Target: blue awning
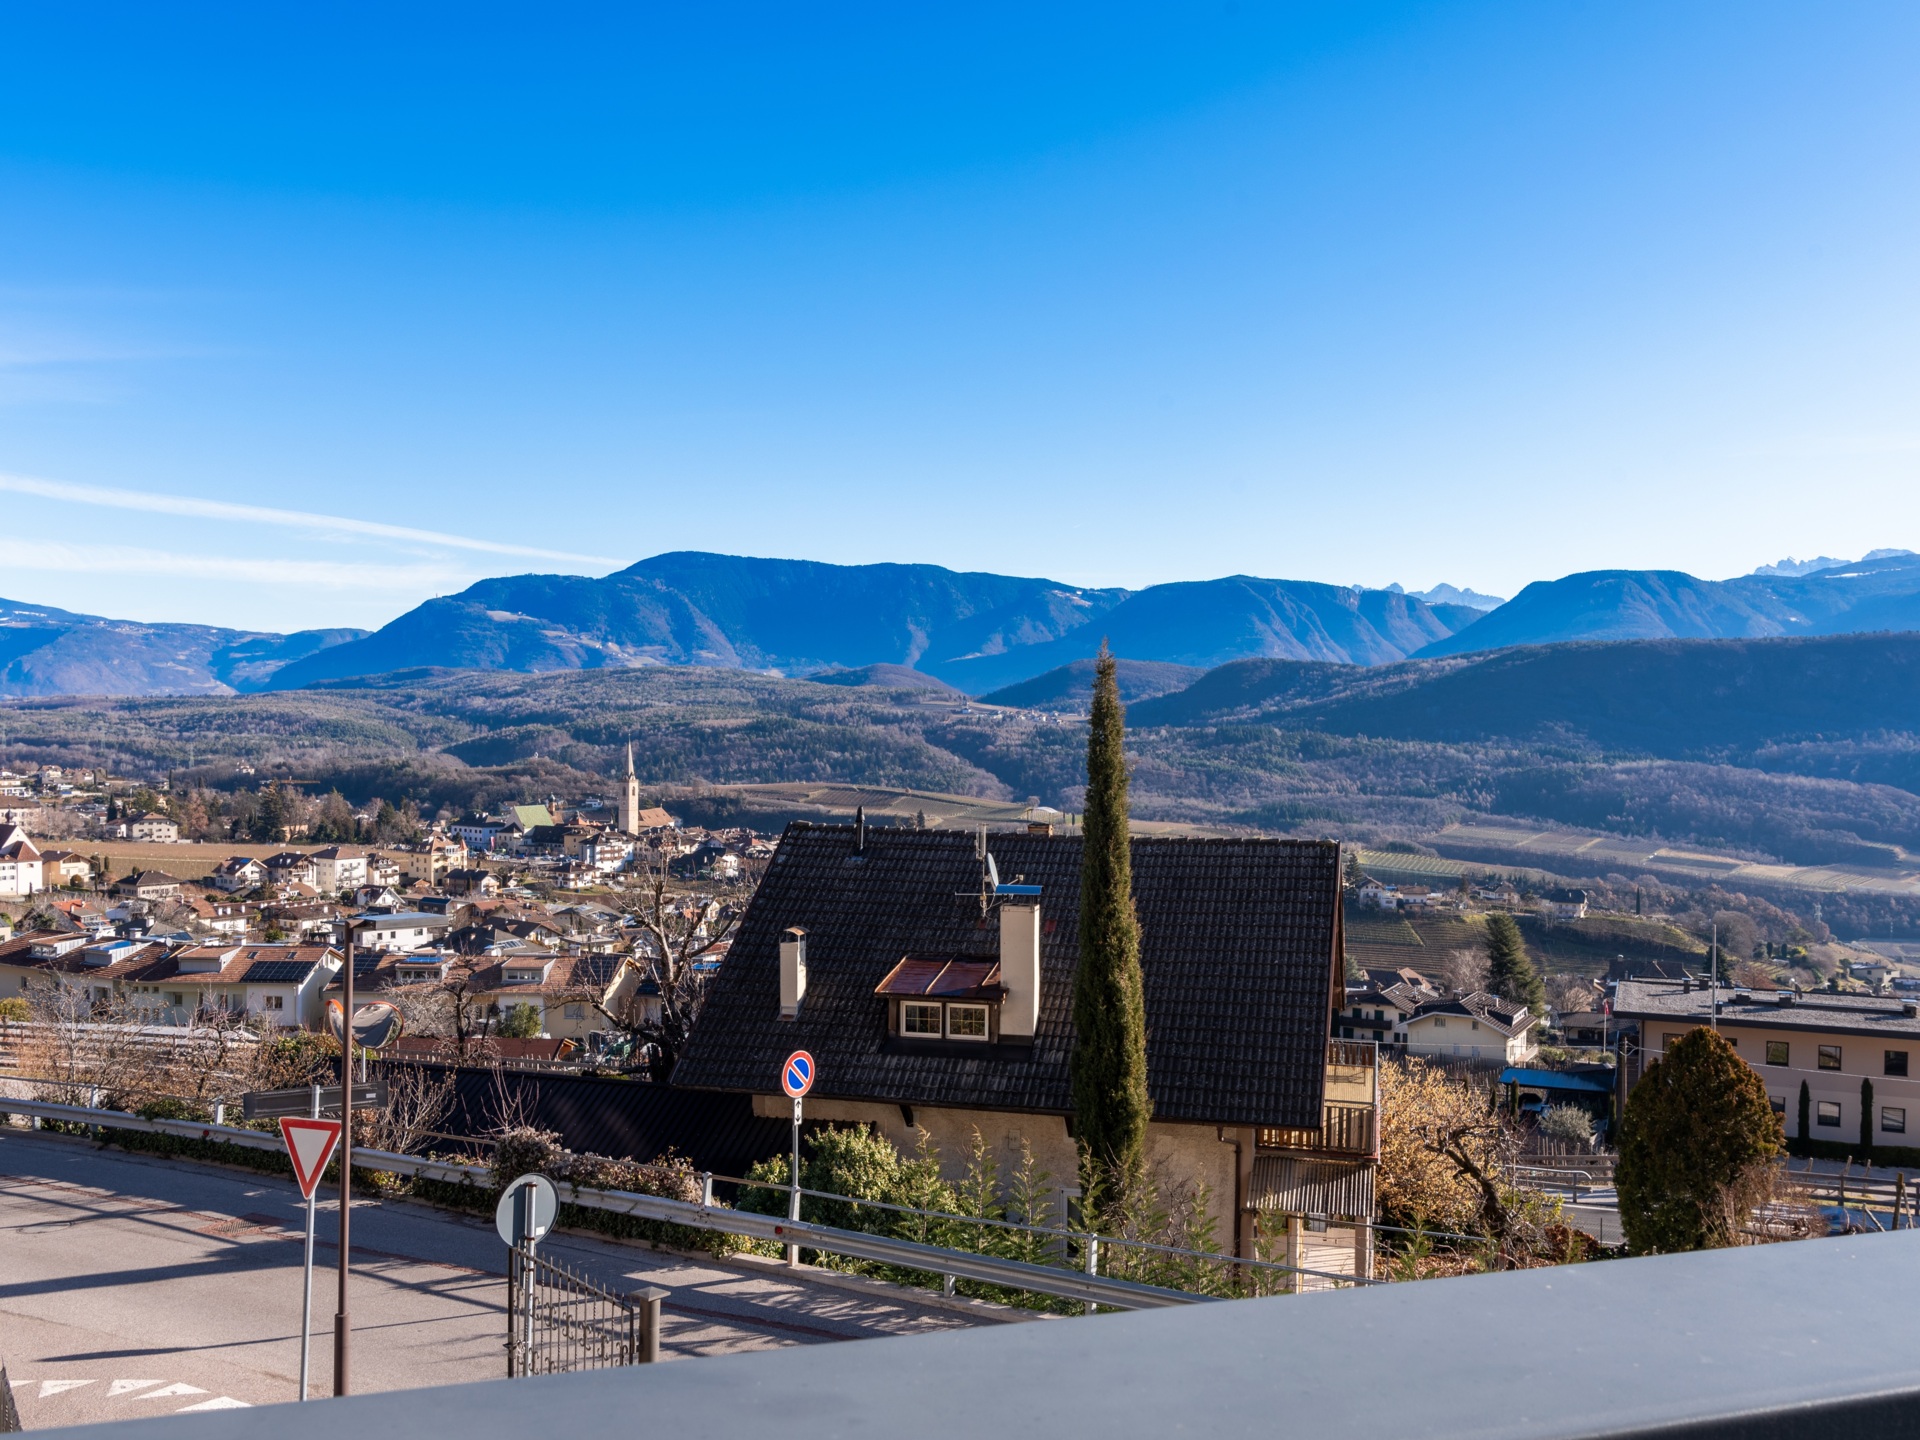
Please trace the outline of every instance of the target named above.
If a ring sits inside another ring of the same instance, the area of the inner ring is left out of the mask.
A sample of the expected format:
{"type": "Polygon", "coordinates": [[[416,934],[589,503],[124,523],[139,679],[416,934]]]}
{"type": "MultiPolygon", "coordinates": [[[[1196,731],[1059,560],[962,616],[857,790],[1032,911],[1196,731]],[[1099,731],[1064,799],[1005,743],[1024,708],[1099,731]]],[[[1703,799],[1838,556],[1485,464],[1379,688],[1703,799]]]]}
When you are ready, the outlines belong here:
{"type": "Polygon", "coordinates": [[[1508,1068],[1501,1073],[1499,1080],[1501,1084],[1516,1083],[1520,1085],[1539,1089],[1575,1091],[1608,1095],[1613,1089],[1612,1082],[1595,1077],[1532,1069],[1508,1068]]]}

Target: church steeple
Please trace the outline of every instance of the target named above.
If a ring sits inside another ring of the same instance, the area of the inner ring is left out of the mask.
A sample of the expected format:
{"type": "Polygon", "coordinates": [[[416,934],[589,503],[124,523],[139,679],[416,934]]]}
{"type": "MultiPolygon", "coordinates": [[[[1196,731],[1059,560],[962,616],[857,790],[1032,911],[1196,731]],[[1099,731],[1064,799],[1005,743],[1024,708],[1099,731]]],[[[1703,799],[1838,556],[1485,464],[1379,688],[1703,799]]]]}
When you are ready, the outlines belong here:
{"type": "Polygon", "coordinates": [[[639,782],[635,768],[632,741],[628,740],[626,750],[626,771],[621,801],[620,819],[621,829],[629,835],[637,835],[639,831],[639,782]]]}

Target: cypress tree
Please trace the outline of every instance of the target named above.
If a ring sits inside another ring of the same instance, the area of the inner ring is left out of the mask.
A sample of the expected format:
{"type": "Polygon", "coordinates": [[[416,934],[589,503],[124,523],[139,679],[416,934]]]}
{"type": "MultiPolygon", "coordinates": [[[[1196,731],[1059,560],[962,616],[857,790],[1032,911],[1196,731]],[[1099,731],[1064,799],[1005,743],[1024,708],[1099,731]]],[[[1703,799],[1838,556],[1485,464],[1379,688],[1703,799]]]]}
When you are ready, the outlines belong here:
{"type": "Polygon", "coordinates": [[[1123,1195],[1142,1167],[1150,1105],[1147,1089],[1144,1003],[1137,920],[1132,897],[1123,709],[1119,697],[1114,659],[1104,642],[1097,661],[1090,721],[1080,889],[1079,950],[1073,1001],[1075,1040],[1071,1066],[1076,1140],[1094,1180],[1123,1195]]]}
{"type": "Polygon", "coordinates": [[[1874,1091],[1870,1079],[1862,1078],[1861,1089],[1860,1140],[1861,1158],[1864,1163],[1871,1164],[1873,1155],[1873,1123],[1874,1091]]]}
{"type": "Polygon", "coordinates": [[[1810,1094],[1808,1082],[1803,1079],[1799,1090],[1797,1121],[1799,1148],[1802,1155],[1811,1155],[1810,1140],[1810,1094]]]}
{"type": "Polygon", "coordinates": [[[1498,911],[1488,916],[1487,927],[1488,971],[1486,984],[1488,989],[1509,1002],[1525,1004],[1535,1016],[1545,1016],[1544,986],[1526,951],[1520,930],[1512,916],[1498,911]]]}

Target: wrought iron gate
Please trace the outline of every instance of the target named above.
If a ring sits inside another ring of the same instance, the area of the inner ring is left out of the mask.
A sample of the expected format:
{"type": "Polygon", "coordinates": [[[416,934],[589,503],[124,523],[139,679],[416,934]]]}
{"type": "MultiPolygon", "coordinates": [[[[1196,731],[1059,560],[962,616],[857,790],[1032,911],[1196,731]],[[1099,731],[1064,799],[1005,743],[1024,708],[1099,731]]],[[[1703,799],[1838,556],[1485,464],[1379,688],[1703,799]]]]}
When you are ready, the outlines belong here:
{"type": "Polygon", "coordinates": [[[663,1289],[647,1289],[624,1297],[605,1290],[561,1263],[540,1256],[529,1246],[509,1250],[507,1372],[512,1377],[622,1366],[657,1361],[663,1289]]]}

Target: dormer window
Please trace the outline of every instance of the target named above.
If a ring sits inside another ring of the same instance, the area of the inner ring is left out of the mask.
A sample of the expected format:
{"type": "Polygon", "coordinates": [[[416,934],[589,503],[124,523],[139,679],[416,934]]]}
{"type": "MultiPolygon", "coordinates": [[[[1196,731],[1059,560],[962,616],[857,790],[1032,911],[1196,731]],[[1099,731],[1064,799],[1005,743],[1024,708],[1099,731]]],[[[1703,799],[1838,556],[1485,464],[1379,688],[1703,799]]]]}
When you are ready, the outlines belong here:
{"type": "Polygon", "coordinates": [[[1000,981],[1000,967],[997,961],[916,957],[904,958],[877,988],[875,993],[888,1001],[888,1033],[902,1040],[919,1042],[948,1040],[969,1043],[988,1043],[998,1038],[997,1012],[1006,992],[1000,981]]]}
{"type": "Polygon", "coordinates": [[[989,1038],[989,1006],[982,1004],[961,1004],[956,1003],[945,1006],[948,1038],[984,1041],[989,1038]]]}

